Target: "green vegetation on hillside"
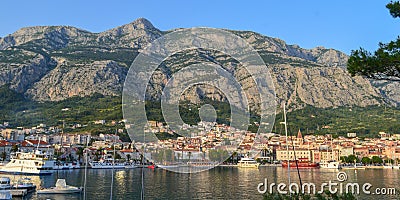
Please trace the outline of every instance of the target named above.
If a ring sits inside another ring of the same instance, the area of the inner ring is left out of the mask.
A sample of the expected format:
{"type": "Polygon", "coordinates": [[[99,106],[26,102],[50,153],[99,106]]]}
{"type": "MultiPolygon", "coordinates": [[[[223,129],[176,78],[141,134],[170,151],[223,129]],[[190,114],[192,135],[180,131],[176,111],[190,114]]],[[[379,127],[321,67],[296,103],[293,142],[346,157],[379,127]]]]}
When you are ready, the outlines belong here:
{"type": "MultiPolygon", "coordinates": [[[[356,133],[360,136],[377,137],[379,132],[382,131],[389,133],[396,133],[400,134],[400,110],[390,107],[378,106],[360,107],[320,108],[316,108],[311,106],[307,106],[303,109],[287,113],[288,126],[289,130],[292,134],[296,134],[299,129],[305,134],[322,134],[345,135],[350,132],[356,133]]],[[[279,124],[283,119],[282,113],[276,115],[276,123],[273,131],[277,133],[284,133],[283,125],[279,124]]]]}
{"type": "MultiPolygon", "coordinates": [[[[114,133],[116,128],[123,128],[123,124],[117,124],[122,119],[121,96],[104,96],[100,94],[95,94],[89,97],[73,97],[62,101],[52,102],[35,102],[25,99],[21,94],[17,93],[5,86],[0,87],[0,122],[8,121],[12,127],[22,126],[29,127],[44,123],[49,126],[62,126],[63,122],[68,127],[79,125],[83,125],[74,129],[70,128],[65,129],[66,132],[89,132],[94,134],[103,133],[114,133]],[[106,125],[98,125],[93,122],[97,120],[106,120],[106,125]],[[117,122],[116,124],[110,124],[111,120],[117,122]]],[[[322,134],[345,135],[349,132],[354,132],[361,136],[377,137],[380,131],[391,133],[400,133],[400,110],[392,107],[376,106],[367,107],[363,108],[359,107],[323,108],[317,108],[310,106],[306,106],[305,108],[287,113],[289,129],[294,135],[299,129],[305,134],[322,134]]],[[[181,102],[180,107],[180,115],[186,124],[197,124],[200,120],[198,113],[200,107],[205,104],[210,104],[215,108],[217,115],[217,122],[221,124],[229,124],[231,108],[228,103],[220,102],[214,102],[206,98],[202,103],[197,105],[186,102],[181,102]]],[[[159,102],[146,102],[146,110],[148,120],[163,121],[161,107],[159,102]]],[[[284,134],[283,127],[279,122],[283,122],[283,117],[280,111],[276,116],[276,122],[272,132],[284,134]]],[[[259,116],[252,115],[250,123],[259,121],[259,116]]],[[[257,129],[257,125],[251,125],[248,130],[255,132],[257,129]]]]}

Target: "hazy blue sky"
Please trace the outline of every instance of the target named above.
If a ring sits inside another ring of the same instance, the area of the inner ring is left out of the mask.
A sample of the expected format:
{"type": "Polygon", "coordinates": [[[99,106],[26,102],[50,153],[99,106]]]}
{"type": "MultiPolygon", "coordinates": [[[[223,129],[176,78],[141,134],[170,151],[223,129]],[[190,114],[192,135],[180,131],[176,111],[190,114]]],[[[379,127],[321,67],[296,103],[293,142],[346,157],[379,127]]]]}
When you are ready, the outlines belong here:
{"type": "Polygon", "coordinates": [[[379,41],[387,42],[396,38],[400,33],[400,19],[393,19],[385,7],[389,1],[383,0],[344,0],[326,1],[322,0],[286,1],[260,1],[235,3],[235,1],[144,1],[94,1],[90,2],[82,1],[66,1],[62,3],[58,1],[25,1],[15,0],[13,1],[1,2],[0,23],[0,37],[3,37],[25,26],[48,25],[69,25],[95,32],[99,32],[128,23],[140,17],[146,18],[152,22],[154,26],[162,30],[166,30],[174,28],[204,27],[225,28],[239,30],[250,30],[269,36],[281,38],[290,44],[297,44],[305,48],[311,48],[317,46],[339,49],[349,54],[351,49],[356,49],[361,46],[369,50],[376,50],[379,41]]]}

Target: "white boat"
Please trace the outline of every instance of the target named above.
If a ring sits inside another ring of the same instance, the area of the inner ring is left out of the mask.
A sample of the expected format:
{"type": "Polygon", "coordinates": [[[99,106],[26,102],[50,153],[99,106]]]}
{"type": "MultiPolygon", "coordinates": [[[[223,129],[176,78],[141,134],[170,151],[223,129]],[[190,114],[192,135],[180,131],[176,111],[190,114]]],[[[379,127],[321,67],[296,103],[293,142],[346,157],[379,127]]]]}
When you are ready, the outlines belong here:
{"type": "Polygon", "coordinates": [[[72,186],[67,185],[65,179],[58,179],[56,183],[55,187],[48,188],[46,189],[37,190],[37,194],[65,194],[74,193],[78,193],[82,191],[82,188],[78,187],[72,186]]]}
{"type": "Polygon", "coordinates": [[[238,167],[241,168],[258,168],[260,164],[253,159],[251,158],[242,158],[238,163],[238,167]]]}
{"type": "Polygon", "coordinates": [[[11,183],[10,178],[6,177],[5,177],[0,177],[0,190],[10,189],[12,187],[10,181],[11,183]]]}
{"type": "Polygon", "coordinates": [[[10,200],[12,199],[12,195],[10,191],[11,190],[0,190],[0,200],[10,200]]]}
{"type": "Polygon", "coordinates": [[[55,170],[65,170],[74,169],[78,169],[80,168],[80,164],[79,163],[69,162],[55,162],[53,168],[55,170]]]}
{"type": "Polygon", "coordinates": [[[36,190],[36,185],[33,184],[30,178],[25,177],[20,179],[13,185],[13,189],[26,189],[28,193],[29,192],[36,190]]]}
{"type": "Polygon", "coordinates": [[[120,169],[125,168],[125,162],[113,162],[110,160],[102,160],[98,161],[95,161],[89,162],[89,165],[94,169],[120,169]]]}
{"type": "Polygon", "coordinates": [[[139,166],[139,165],[133,162],[127,162],[129,163],[125,163],[125,168],[127,169],[138,168],[139,166]]]}
{"type": "Polygon", "coordinates": [[[340,164],[339,162],[334,160],[329,160],[331,161],[323,161],[319,163],[320,168],[329,169],[340,169],[340,164]]]}
{"type": "Polygon", "coordinates": [[[51,155],[42,152],[38,150],[34,151],[36,152],[16,152],[15,156],[12,156],[11,161],[1,168],[0,167],[0,172],[19,174],[33,174],[37,175],[52,174],[53,172],[54,160],[52,160],[51,155]]]}

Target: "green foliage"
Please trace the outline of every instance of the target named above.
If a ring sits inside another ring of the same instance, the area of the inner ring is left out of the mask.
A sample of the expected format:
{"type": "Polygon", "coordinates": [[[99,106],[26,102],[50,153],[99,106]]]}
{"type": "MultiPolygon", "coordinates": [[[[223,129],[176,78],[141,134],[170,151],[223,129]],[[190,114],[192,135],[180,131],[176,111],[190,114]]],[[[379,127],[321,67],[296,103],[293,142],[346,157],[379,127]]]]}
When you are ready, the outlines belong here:
{"type": "Polygon", "coordinates": [[[345,163],[349,163],[352,164],[356,162],[359,162],[359,160],[357,156],[353,155],[348,155],[350,156],[343,156],[340,158],[341,162],[345,163]]]}
{"type": "Polygon", "coordinates": [[[395,2],[392,1],[386,5],[386,8],[390,10],[389,11],[393,18],[400,17],[400,3],[399,1],[395,1],[395,2]]]}
{"type": "MultiPolygon", "coordinates": [[[[350,132],[354,132],[358,134],[358,136],[377,137],[379,132],[382,131],[389,133],[400,133],[400,110],[396,108],[385,107],[381,106],[359,107],[354,107],[350,108],[346,107],[334,108],[317,108],[310,106],[306,106],[305,108],[287,113],[288,125],[289,133],[296,134],[299,129],[305,134],[331,134],[335,136],[339,135],[344,136],[350,132]]],[[[278,122],[283,122],[283,114],[281,113],[276,115],[276,119],[273,132],[283,134],[284,134],[283,125],[278,122]]]]}
{"type": "Polygon", "coordinates": [[[374,164],[382,164],[383,163],[383,159],[377,156],[373,156],[371,160],[374,164]]]}
{"type": "MultiPolygon", "coordinates": [[[[113,120],[117,122],[122,119],[121,96],[104,96],[100,94],[94,94],[89,97],[74,97],[55,102],[35,102],[25,99],[23,95],[15,92],[6,85],[0,88],[0,122],[8,121],[12,127],[23,126],[27,127],[44,123],[50,126],[56,126],[61,127],[64,121],[66,127],[70,127],[80,124],[82,127],[64,129],[64,132],[88,132],[93,134],[106,133],[114,134],[116,128],[124,128],[123,124],[109,124],[113,120]],[[107,125],[98,125],[93,123],[93,121],[102,119],[107,121],[107,125]],[[61,111],[65,108],[69,108],[69,111],[61,111]]],[[[355,132],[360,136],[377,137],[380,130],[389,133],[400,133],[400,110],[395,108],[377,106],[348,108],[344,107],[338,108],[317,108],[307,105],[304,109],[292,111],[287,114],[289,129],[290,133],[295,134],[300,129],[305,134],[332,134],[335,136],[347,134],[349,132],[355,132]]],[[[215,102],[208,99],[204,99],[201,104],[191,104],[187,102],[181,102],[180,107],[180,114],[185,122],[189,124],[197,124],[200,120],[198,114],[198,108],[205,104],[210,104],[215,108],[217,115],[217,122],[221,124],[230,124],[231,107],[227,102],[215,102]]],[[[160,103],[147,101],[146,104],[147,119],[163,122],[164,117],[162,115],[160,103]]],[[[279,122],[283,121],[283,114],[276,114],[276,121],[273,132],[278,133],[283,133],[283,127],[279,122]]],[[[259,127],[253,123],[260,121],[259,116],[252,114],[250,120],[251,125],[248,130],[256,132],[259,127]]],[[[121,139],[125,141],[129,141],[129,136],[125,133],[118,133],[121,139]]],[[[162,138],[177,137],[168,133],[159,135],[162,138]]]]}
{"type": "Polygon", "coordinates": [[[164,132],[158,132],[160,133],[155,133],[156,137],[160,140],[176,139],[178,136],[178,135],[174,133],[175,134],[172,134],[164,132]]]}
{"type": "Polygon", "coordinates": [[[74,61],[78,63],[84,63],[102,60],[112,60],[120,63],[124,63],[128,68],[138,53],[137,49],[120,48],[114,49],[104,48],[100,48],[96,46],[70,46],[57,51],[51,53],[51,56],[62,57],[66,58],[70,61],[74,61]]]}
{"type": "Polygon", "coordinates": [[[368,157],[363,157],[361,160],[361,162],[365,165],[370,164],[371,163],[371,159],[368,157]]]}
{"type": "Polygon", "coordinates": [[[16,145],[13,145],[11,151],[13,152],[17,152],[19,148],[18,145],[14,144],[16,145]]]}
{"type": "MultiPolygon", "coordinates": [[[[347,64],[348,71],[353,75],[361,75],[366,76],[371,78],[382,79],[387,79],[394,80],[390,77],[400,77],[400,37],[398,37],[396,41],[392,41],[386,44],[380,43],[378,49],[372,54],[361,47],[359,50],[353,50],[347,64]]],[[[397,1],[391,2],[386,6],[389,10],[391,14],[394,18],[400,17],[400,3],[397,1]]]]}
{"type": "Polygon", "coordinates": [[[210,149],[209,152],[209,159],[212,161],[221,161],[225,160],[229,157],[229,153],[225,150],[219,149],[210,149]]]}

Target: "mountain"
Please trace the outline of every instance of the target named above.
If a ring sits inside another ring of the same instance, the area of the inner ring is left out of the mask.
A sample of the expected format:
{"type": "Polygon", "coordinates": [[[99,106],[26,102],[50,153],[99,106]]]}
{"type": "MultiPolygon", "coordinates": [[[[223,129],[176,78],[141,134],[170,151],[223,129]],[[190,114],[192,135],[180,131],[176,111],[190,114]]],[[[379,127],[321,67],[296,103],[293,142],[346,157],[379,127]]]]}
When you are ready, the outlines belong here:
{"type": "MultiPolygon", "coordinates": [[[[104,95],[117,96],[121,95],[122,88],[129,66],[138,53],[152,41],[169,32],[156,29],[147,19],[141,18],[128,24],[99,33],[95,33],[69,26],[39,26],[23,28],[5,37],[0,39],[0,85],[6,85],[11,89],[22,94],[28,99],[41,102],[50,101],[58,101],[77,96],[85,97],[97,93],[104,95]]],[[[286,44],[283,40],[266,36],[250,31],[237,31],[227,30],[243,38],[257,50],[270,69],[275,85],[276,93],[278,102],[289,100],[293,108],[301,108],[308,105],[320,108],[325,108],[347,106],[366,106],[387,104],[395,106],[400,106],[399,82],[379,81],[371,80],[358,76],[352,78],[346,69],[347,55],[337,50],[318,47],[311,49],[305,49],[298,46],[286,44]]],[[[172,72],[193,62],[197,59],[218,64],[231,71],[237,78],[245,76],[230,57],[219,52],[199,50],[193,50],[172,57],[166,60],[153,78],[148,91],[148,99],[157,99],[167,79],[171,77],[172,72]]],[[[183,99],[195,102],[204,97],[224,102],[224,96],[214,87],[199,86],[190,89],[183,95],[183,99]]],[[[255,92],[250,89],[250,99],[256,100],[255,92]]],[[[254,86],[250,83],[242,82],[244,86],[250,88],[254,86]]]]}

